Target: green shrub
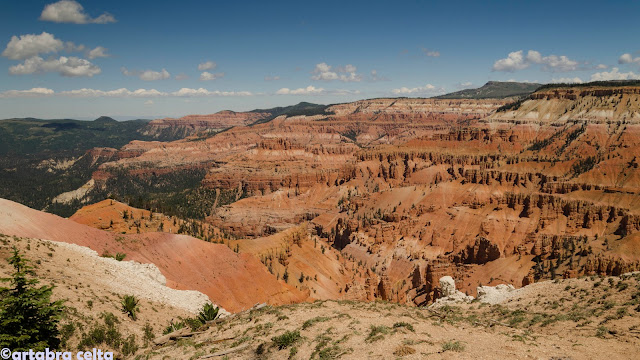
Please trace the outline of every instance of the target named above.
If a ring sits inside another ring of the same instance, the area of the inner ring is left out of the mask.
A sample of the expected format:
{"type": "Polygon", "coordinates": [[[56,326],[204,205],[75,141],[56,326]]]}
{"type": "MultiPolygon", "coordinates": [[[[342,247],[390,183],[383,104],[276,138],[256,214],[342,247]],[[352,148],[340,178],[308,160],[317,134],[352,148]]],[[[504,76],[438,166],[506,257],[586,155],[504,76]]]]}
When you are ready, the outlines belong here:
{"type": "Polygon", "coordinates": [[[442,350],[443,352],[450,351],[462,352],[465,348],[464,344],[459,341],[451,341],[444,343],[442,346],[442,350]]]}
{"type": "Polygon", "coordinates": [[[134,334],[132,334],[123,342],[121,352],[122,350],[122,354],[126,357],[133,354],[138,350],[138,346],[136,343],[134,334]]]}
{"type": "Polygon", "coordinates": [[[78,349],[89,349],[102,344],[106,344],[114,349],[119,348],[122,341],[122,335],[117,327],[119,321],[115,316],[115,315],[109,312],[105,312],[100,315],[104,324],[96,324],[87,332],[83,334],[78,345],[78,349]]]}
{"type": "Polygon", "coordinates": [[[200,311],[197,317],[204,325],[206,322],[215,320],[218,317],[219,313],[219,308],[210,303],[206,303],[200,311]]]}
{"type": "Polygon", "coordinates": [[[185,318],[181,320],[185,325],[189,327],[194,331],[198,330],[203,324],[198,318],[185,318]]]}
{"type": "Polygon", "coordinates": [[[304,322],[302,326],[302,329],[305,330],[310,327],[314,324],[320,322],[325,322],[331,319],[328,317],[314,317],[316,318],[309,319],[304,322]]]}
{"type": "Polygon", "coordinates": [[[412,332],[415,332],[414,327],[410,324],[406,322],[396,322],[393,326],[394,329],[397,329],[403,327],[412,332]]]}
{"type": "Polygon", "coordinates": [[[153,332],[153,327],[148,323],[147,322],[143,328],[144,338],[145,344],[147,344],[155,338],[155,336],[153,332]]]}
{"type": "Polygon", "coordinates": [[[601,326],[597,328],[596,332],[596,336],[600,338],[604,338],[609,331],[606,327],[602,326],[601,326]]]}
{"type": "Polygon", "coordinates": [[[62,348],[66,347],[68,340],[72,337],[76,330],[76,328],[75,323],[71,322],[70,323],[64,324],[61,328],[60,332],[61,338],[61,346],[62,348]]]}
{"type": "Polygon", "coordinates": [[[618,290],[619,291],[623,291],[627,289],[629,285],[625,282],[621,281],[617,283],[616,287],[618,290]]]}
{"type": "Polygon", "coordinates": [[[367,338],[364,340],[367,342],[372,342],[380,340],[384,338],[384,334],[386,334],[390,331],[388,327],[383,325],[379,326],[371,325],[369,334],[367,338]]]}
{"type": "Polygon", "coordinates": [[[297,330],[295,331],[287,331],[283,334],[279,336],[276,336],[272,338],[273,343],[281,350],[286,348],[290,346],[300,340],[301,338],[300,332],[297,330]]]}
{"type": "Polygon", "coordinates": [[[139,310],[139,306],[138,305],[139,301],[138,300],[135,296],[131,295],[125,295],[121,302],[121,308],[122,312],[128,315],[131,319],[135,321],[137,318],[137,314],[139,310]]]}
{"type": "Polygon", "coordinates": [[[175,323],[174,324],[173,319],[168,326],[167,326],[163,332],[163,335],[166,335],[183,328],[186,326],[184,322],[182,321],[175,323]]]}

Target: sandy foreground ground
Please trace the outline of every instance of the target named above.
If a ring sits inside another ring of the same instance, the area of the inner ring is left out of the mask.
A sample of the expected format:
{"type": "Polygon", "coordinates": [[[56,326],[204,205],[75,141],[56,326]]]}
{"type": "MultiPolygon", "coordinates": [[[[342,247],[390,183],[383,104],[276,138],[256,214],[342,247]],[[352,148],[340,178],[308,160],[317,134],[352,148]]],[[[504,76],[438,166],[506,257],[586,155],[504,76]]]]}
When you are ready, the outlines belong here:
{"type": "Polygon", "coordinates": [[[138,340],[138,351],[125,358],[158,359],[187,359],[210,358],[247,359],[356,359],[421,358],[450,359],[633,359],[640,357],[640,273],[619,277],[588,277],[536,283],[494,299],[495,304],[476,302],[428,308],[411,307],[385,302],[323,301],[275,307],[267,306],[223,318],[194,331],[189,330],[182,336],[157,346],[151,338],[144,339],[143,325],[153,327],[152,336],[158,339],[169,322],[191,316],[204,299],[196,292],[174,290],[162,285],[162,277],[152,267],[103,258],[83,247],[33,239],[2,236],[0,240],[0,276],[8,276],[11,269],[5,260],[14,244],[31,260],[42,283],[55,285],[54,298],[67,300],[66,305],[74,309],[61,323],[76,322],[78,330],[69,338],[68,347],[73,348],[82,334],[107,311],[117,316],[123,337],[134,333],[138,340]],[[126,294],[133,294],[141,299],[139,320],[133,321],[120,311],[120,300],[126,294]]]}
{"type": "Polygon", "coordinates": [[[393,358],[428,359],[638,359],[640,351],[640,274],[619,277],[570,279],[538,283],[515,291],[497,304],[474,302],[470,304],[452,305],[436,308],[417,308],[382,302],[325,301],[277,307],[268,307],[239,314],[213,324],[204,332],[158,347],[142,350],[143,354],[151,359],[204,358],[254,359],[258,358],[273,359],[388,359],[393,358]]]}
{"type": "MultiPolygon", "coordinates": [[[[52,300],[63,300],[67,309],[61,321],[61,326],[73,324],[74,331],[70,335],[63,350],[75,350],[77,343],[90,329],[103,324],[103,314],[113,314],[117,320],[117,327],[123,339],[135,334],[139,347],[144,344],[144,327],[148,325],[155,337],[161,335],[162,331],[171,321],[192,316],[209,300],[204,294],[196,291],[175,290],[164,285],[165,278],[155,266],[128,261],[117,261],[111,258],[102,257],[89,248],[76,245],[45,240],[13,237],[0,235],[0,278],[10,277],[14,269],[6,262],[15,245],[34,268],[41,285],[54,285],[52,300]],[[138,319],[134,321],[121,311],[121,300],[126,295],[132,295],[139,299],[138,319]]],[[[108,349],[107,345],[102,345],[102,349],[108,349]]]]}

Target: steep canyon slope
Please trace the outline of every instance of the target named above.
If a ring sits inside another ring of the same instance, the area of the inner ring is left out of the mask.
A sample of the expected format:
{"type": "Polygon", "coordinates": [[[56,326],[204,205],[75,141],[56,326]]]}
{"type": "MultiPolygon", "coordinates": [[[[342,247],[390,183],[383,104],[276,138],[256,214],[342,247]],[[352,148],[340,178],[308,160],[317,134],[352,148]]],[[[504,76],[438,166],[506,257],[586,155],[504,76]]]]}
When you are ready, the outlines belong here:
{"type": "Polygon", "coordinates": [[[0,199],[0,234],[62,242],[88,247],[101,255],[122,253],[126,255],[126,259],[148,264],[155,264],[167,281],[167,286],[179,290],[197,290],[208,296],[211,301],[230,311],[237,311],[249,308],[257,303],[265,302],[273,304],[279,304],[303,301],[307,296],[288,285],[280,282],[264,268],[258,260],[249,254],[236,254],[225,245],[206,242],[189,236],[155,232],[126,235],[95,229],[58,216],[37,211],[4,199],[0,199]]]}
{"type": "Polygon", "coordinates": [[[438,297],[437,279],[444,275],[452,275],[461,289],[471,294],[479,284],[511,283],[520,286],[544,279],[592,274],[617,275],[640,268],[640,175],[637,156],[640,152],[640,87],[611,84],[590,86],[545,88],[513,104],[510,100],[428,99],[374,99],[330,106],[313,114],[280,116],[268,121],[236,126],[214,135],[204,132],[173,142],[134,141],[119,149],[113,160],[104,163],[93,173],[94,187],[84,198],[96,202],[110,196],[138,207],[200,219],[233,239],[226,244],[235,250],[258,257],[272,274],[319,299],[385,299],[411,304],[426,304],[438,297]]]}

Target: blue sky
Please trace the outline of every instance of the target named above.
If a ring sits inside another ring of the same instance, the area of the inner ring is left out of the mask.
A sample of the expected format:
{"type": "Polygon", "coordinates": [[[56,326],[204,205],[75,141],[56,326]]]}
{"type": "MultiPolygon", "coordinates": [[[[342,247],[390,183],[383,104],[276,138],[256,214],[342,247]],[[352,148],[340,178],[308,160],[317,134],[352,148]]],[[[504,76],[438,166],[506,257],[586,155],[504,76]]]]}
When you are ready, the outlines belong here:
{"type": "Polygon", "coordinates": [[[210,113],[225,109],[244,110],[294,104],[298,102],[332,103],[387,96],[430,96],[481,85],[490,80],[509,80],[542,82],[640,78],[640,27],[636,25],[640,7],[639,1],[494,1],[488,2],[468,1],[446,2],[410,1],[381,2],[373,1],[177,1],[13,1],[0,1],[0,117],[87,118],[108,115],[118,118],[171,116],[210,113]]]}

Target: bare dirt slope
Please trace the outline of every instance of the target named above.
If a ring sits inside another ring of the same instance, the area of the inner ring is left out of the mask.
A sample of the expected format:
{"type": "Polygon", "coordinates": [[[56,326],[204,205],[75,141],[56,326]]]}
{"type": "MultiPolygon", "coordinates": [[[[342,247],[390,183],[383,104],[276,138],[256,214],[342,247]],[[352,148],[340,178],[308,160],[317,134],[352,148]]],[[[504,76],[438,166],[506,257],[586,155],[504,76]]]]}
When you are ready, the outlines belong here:
{"type": "Polygon", "coordinates": [[[222,237],[220,231],[212,226],[201,221],[193,220],[188,221],[148,210],[136,208],[112,199],[108,199],[82,207],[68,219],[95,228],[120,234],[131,234],[153,232],[161,232],[177,234],[185,234],[215,242],[222,242],[222,237]]]}
{"type": "Polygon", "coordinates": [[[477,302],[470,304],[435,309],[410,307],[385,302],[320,301],[315,303],[263,308],[221,320],[204,332],[191,338],[156,348],[143,350],[138,353],[153,359],[182,358],[195,359],[218,355],[231,359],[361,359],[365,358],[452,359],[635,359],[640,345],[640,275],[619,277],[568,279],[555,282],[546,281],[514,291],[514,296],[500,304],[492,305],[477,302]]]}
{"type": "MultiPolygon", "coordinates": [[[[7,260],[15,246],[34,268],[41,285],[54,285],[52,300],[64,300],[66,308],[61,324],[63,346],[65,350],[75,349],[78,344],[94,327],[102,325],[104,314],[111,314],[117,321],[116,329],[123,340],[134,334],[137,346],[142,346],[152,337],[159,336],[170,321],[193,316],[209,300],[204,294],[194,291],[180,291],[161,285],[162,275],[148,265],[119,262],[113,259],[100,257],[88,248],[64,243],[38,239],[0,235],[0,278],[10,277],[13,271],[7,260]],[[138,319],[134,321],[121,311],[121,299],[127,295],[132,295],[139,299],[138,319]],[[145,326],[149,327],[151,335],[145,339],[145,326]]],[[[120,350],[115,346],[109,346],[110,350],[120,350]]]]}
{"type": "Polygon", "coordinates": [[[126,254],[126,259],[155,264],[167,279],[167,285],[175,289],[188,290],[197,290],[204,293],[215,303],[232,312],[248,308],[257,303],[266,302],[272,304],[279,304],[303,301],[307,295],[278,280],[255,258],[248,254],[237,254],[224,245],[210,243],[187,236],[162,233],[119,235],[96,229],[53,215],[41,212],[4,199],[0,199],[0,233],[65,242],[89,247],[101,254],[108,253],[112,254],[121,253],[126,254]]]}

